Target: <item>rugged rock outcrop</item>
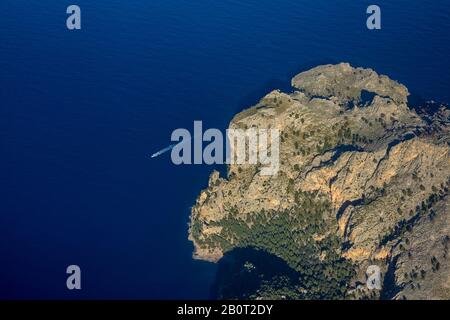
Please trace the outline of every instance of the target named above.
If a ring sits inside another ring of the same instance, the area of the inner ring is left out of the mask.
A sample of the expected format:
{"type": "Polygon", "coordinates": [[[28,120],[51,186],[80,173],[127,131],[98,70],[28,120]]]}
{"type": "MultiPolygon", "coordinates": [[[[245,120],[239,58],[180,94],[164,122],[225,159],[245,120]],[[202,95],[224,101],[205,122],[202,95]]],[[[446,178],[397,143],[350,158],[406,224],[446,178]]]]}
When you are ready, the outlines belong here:
{"type": "Polygon", "coordinates": [[[448,196],[450,173],[449,121],[450,113],[445,107],[438,108],[434,114],[419,114],[407,105],[408,90],[402,85],[369,69],[355,68],[345,63],[321,66],[295,76],[292,81],[293,93],[274,91],[265,96],[258,104],[236,115],[230,124],[230,128],[278,128],[281,132],[280,157],[280,170],[276,176],[260,175],[260,165],[229,165],[227,177],[220,177],[218,172],[212,172],[207,189],[201,192],[192,210],[189,238],[195,245],[194,258],[217,262],[227,252],[238,247],[251,247],[271,253],[286,261],[288,265],[299,272],[299,282],[292,285],[293,295],[282,294],[279,298],[445,298],[450,298],[450,265],[447,253],[450,231],[448,196]],[[384,284],[381,290],[367,290],[365,269],[370,265],[378,265],[382,270],[384,284]],[[334,278],[340,286],[332,287],[333,295],[327,295],[327,284],[320,283],[334,278]],[[307,274],[313,263],[316,273],[323,273],[322,278],[307,274]],[[324,285],[319,291],[314,288],[324,285]]]}

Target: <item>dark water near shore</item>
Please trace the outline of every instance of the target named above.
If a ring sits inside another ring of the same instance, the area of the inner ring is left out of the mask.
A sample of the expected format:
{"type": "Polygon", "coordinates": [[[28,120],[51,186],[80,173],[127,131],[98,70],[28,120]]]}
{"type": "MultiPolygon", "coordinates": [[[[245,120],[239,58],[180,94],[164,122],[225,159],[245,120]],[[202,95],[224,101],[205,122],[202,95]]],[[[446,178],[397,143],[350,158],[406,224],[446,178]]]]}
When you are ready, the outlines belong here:
{"type": "Polygon", "coordinates": [[[0,6],[0,298],[207,298],[214,277],[215,265],[191,259],[192,246],[187,239],[188,216],[199,190],[205,187],[212,168],[207,166],[174,166],[167,155],[151,160],[148,155],[169,144],[171,130],[181,127],[192,130],[193,120],[203,120],[205,127],[225,128],[235,113],[251,105],[272,89],[289,90],[290,78],[299,72],[320,64],[346,61],[356,66],[370,67],[403,83],[419,98],[450,101],[450,3],[446,1],[376,1],[382,10],[382,31],[368,31],[365,24],[368,1],[209,0],[187,1],[175,0],[129,1],[109,0],[45,1],[2,0],[0,6]],[[77,263],[82,269],[82,291],[70,293],[65,287],[65,267],[77,263]],[[65,27],[66,7],[74,2],[82,8],[82,30],[70,33],[65,27]]]}

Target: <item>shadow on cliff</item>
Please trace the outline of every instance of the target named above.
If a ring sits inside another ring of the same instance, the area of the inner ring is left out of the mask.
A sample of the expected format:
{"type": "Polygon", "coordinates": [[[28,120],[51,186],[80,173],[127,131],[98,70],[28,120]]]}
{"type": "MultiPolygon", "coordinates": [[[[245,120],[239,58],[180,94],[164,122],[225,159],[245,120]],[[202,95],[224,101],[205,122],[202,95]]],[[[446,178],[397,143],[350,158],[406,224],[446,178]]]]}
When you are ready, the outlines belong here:
{"type": "Polygon", "coordinates": [[[391,300],[400,292],[402,288],[398,286],[397,286],[395,278],[395,273],[399,256],[395,256],[390,262],[388,268],[387,272],[386,272],[383,283],[383,288],[380,294],[380,299],[383,300],[391,300]]]}
{"type": "Polygon", "coordinates": [[[447,109],[449,108],[448,102],[440,101],[433,101],[427,100],[415,93],[411,93],[409,97],[408,98],[408,104],[409,108],[414,110],[420,115],[429,115],[433,116],[435,113],[439,111],[441,107],[443,107],[447,109]]]}
{"type": "Polygon", "coordinates": [[[211,288],[211,299],[248,299],[260,289],[262,284],[267,283],[277,282],[280,277],[291,283],[297,283],[299,278],[298,273],[287,265],[285,261],[273,255],[261,250],[247,247],[248,248],[237,248],[225,254],[219,262],[215,280],[211,288]]]}

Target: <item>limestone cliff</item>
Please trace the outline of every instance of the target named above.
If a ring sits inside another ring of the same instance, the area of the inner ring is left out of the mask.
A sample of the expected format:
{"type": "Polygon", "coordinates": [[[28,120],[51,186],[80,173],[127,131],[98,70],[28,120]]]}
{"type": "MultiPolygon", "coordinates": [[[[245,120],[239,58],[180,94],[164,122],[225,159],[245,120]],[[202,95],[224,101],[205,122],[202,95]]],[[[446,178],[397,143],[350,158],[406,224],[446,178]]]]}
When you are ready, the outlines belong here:
{"type": "Polygon", "coordinates": [[[450,175],[450,156],[449,111],[442,107],[433,115],[418,113],[408,106],[408,91],[406,87],[370,69],[354,68],[347,63],[321,66],[295,76],[292,81],[293,93],[274,91],[268,94],[256,105],[236,115],[230,124],[230,128],[278,128],[281,132],[280,157],[280,170],[276,176],[260,175],[259,165],[229,165],[227,177],[220,177],[218,172],[212,172],[207,189],[201,192],[192,210],[189,238],[195,245],[194,258],[217,262],[226,252],[241,247],[252,247],[269,252],[282,259],[299,274],[300,281],[293,288],[301,294],[292,298],[439,298],[450,298],[450,265],[447,253],[450,231],[448,190],[450,175]],[[371,291],[365,287],[367,265],[379,265],[383,273],[383,289],[371,291]],[[335,279],[337,283],[345,282],[344,286],[334,288],[336,294],[326,296],[327,287],[314,292],[324,279],[335,279]],[[312,263],[323,273],[323,277],[307,275],[312,263]]]}

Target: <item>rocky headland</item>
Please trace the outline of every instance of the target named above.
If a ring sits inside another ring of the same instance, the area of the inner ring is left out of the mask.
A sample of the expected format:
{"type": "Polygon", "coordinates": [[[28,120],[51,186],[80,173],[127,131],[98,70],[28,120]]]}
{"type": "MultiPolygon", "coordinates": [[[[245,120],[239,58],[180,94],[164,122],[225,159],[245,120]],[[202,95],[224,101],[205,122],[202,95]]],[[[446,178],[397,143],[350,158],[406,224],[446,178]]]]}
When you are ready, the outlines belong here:
{"type": "MultiPolygon", "coordinates": [[[[230,123],[230,128],[277,128],[281,131],[280,154],[280,170],[276,176],[260,175],[259,165],[229,165],[227,176],[222,178],[216,171],[211,174],[207,188],[200,193],[192,209],[189,238],[195,245],[194,258],[216,262],[221,261],[235,250],[246,248],[271,255],[285,264],[293,272],[266,276],[259,274],[261,279],[250,292],[242,293],[223,289],[227,284],[219,284],[216,294],[218,298],[333,299],[450,299],[450,262],[448,256],[450,229],[450,216],[448,192],[450,175],[450,111],[444,106],[436,106],[434,113],[420,112],[408,105],[409,90],[403,85],[370,69],[355,68],[346,63],[335,65],[323,65],[297,75],[292,79],[293,92],[286,93],[275,90],[263,97],[258,104],[237,114],[230,123]],[[381,290],[368,290],[366,269],[371,265],[379,266],[381,273],[381,290]]],[[[244,257],[239,268],[241,273],[258,274],[258,262],[244,257]]]]}

